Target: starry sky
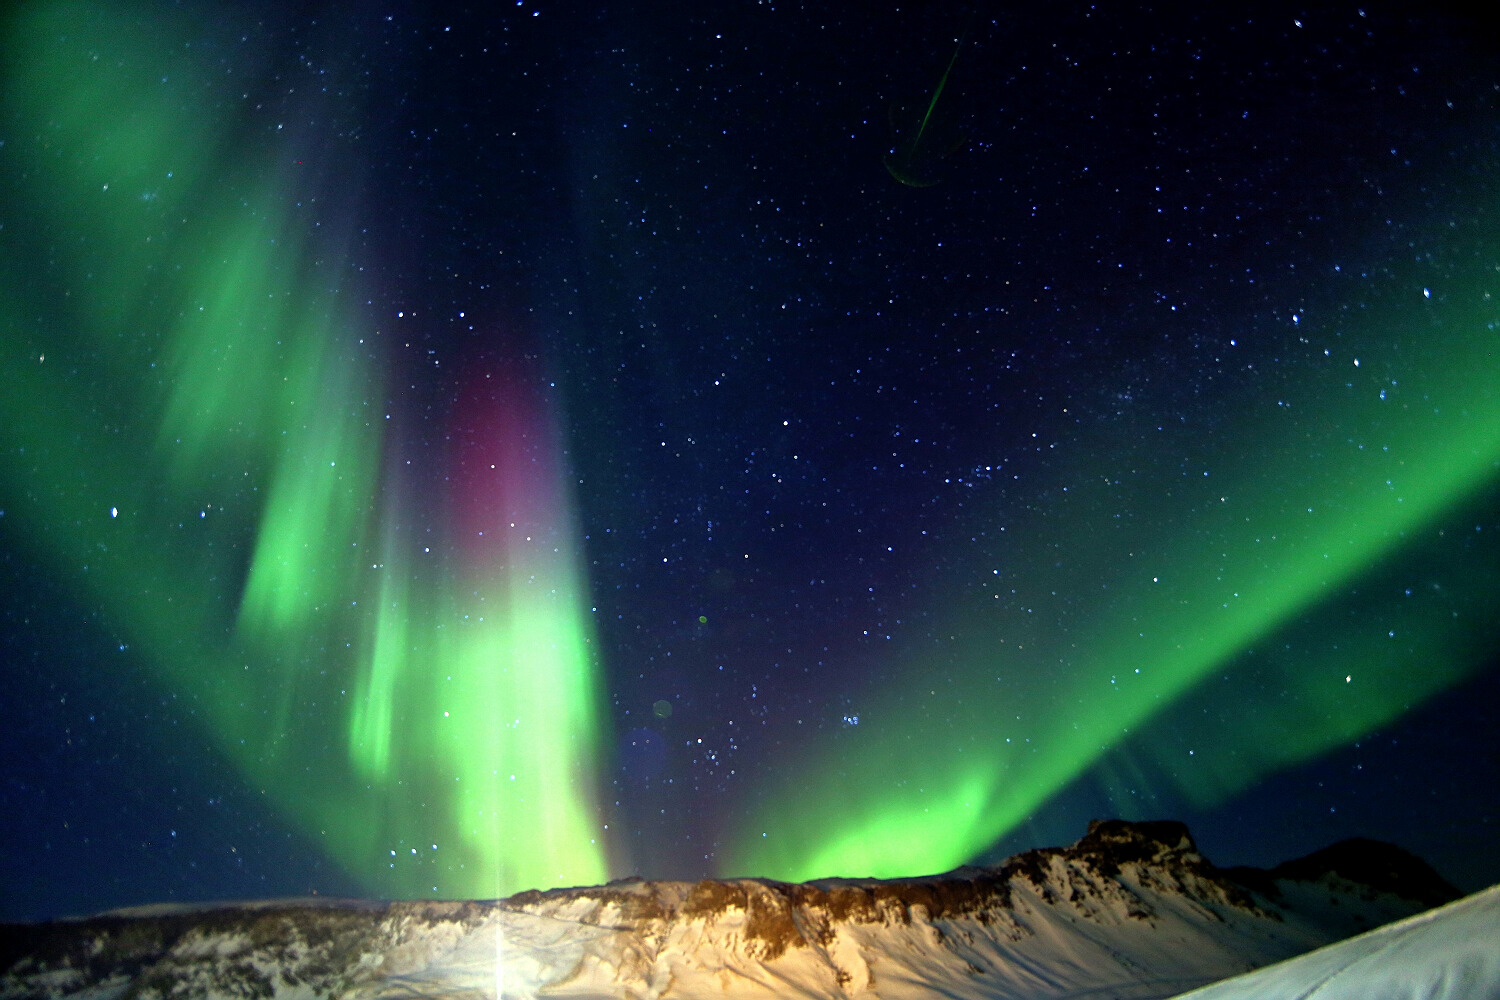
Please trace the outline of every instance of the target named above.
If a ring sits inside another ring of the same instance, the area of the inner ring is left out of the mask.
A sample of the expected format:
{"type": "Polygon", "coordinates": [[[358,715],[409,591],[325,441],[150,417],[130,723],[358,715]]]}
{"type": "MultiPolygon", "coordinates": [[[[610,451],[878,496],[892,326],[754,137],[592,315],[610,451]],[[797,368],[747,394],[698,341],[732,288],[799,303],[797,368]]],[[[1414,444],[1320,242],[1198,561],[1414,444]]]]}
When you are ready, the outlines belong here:
{"type": "Polygon", "coordinates": [[[1429,4],[1031,5],[560,4],[523,0],[503,7],[29,3],[0,20],[0,920],[35,919],[159,901],[306,895],[471,898],[623,877],[918,875],[1078,839],[1090,817],[1183,819],[1215,863],[1270,865],[1352,835],[1397,841],[1467,891],[1499,881],[1500,752],[1500,57],[1495,24],[1429,4]]]}

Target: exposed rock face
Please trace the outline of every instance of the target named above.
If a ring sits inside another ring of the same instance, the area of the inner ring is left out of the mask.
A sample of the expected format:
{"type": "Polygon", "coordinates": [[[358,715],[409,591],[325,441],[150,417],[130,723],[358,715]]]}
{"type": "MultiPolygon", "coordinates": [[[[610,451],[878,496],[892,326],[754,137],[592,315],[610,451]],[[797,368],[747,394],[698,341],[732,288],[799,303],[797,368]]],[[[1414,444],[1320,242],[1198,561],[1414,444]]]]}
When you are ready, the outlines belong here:
{"type": "Polygon", "coordinates": [[[935,877],[887,880],[834,879],[795,884],[758,879],[657,882],[623,880],[606,886],[526,892],[498,902],[266,903],[154,915],[103,915],[85,921],[0,927],[0,998],[58,996],[418,996],[582,994],[649,1000],[659,997],[1013,997],[1063,996],[1097,988],[1130,997],[1165,996],[1307,950],[1438,902],[1430,868],[1387,844],[1340,845],[1268,872],[1221,872],[1201,856],[1182,823],[1091,822],[1087,835],[1071,847],[1028,851],[992,868],[967,867],[935,877]]]}
{"type": "Polygon", "coordinates": [[[83,920],[0,927],[0,997],[57,997],[98,989],[104,995],[272,997],[304,985],[317,995],[339,996],[387,968],[420,967],[440,953],[443,940],[452,941],[489,919],[492,903],[402,902],[387,903],[287,901],[148,916],[104,915],[83,920]]]}
{"type": "Polygon", "coordinates": [[[1225,876],[1200,855],[1185,825],[1172,821],[1138,823],[1093,820],[1086,836],[1071,847],[1038,849],[1014,856],[997,867],[965,867],[939,876],[883,880],[829,879],[797,884],[758,879],[707,880],[694,884],[683,898],[682,884],[624,880],[599,888],[534,891],[511,896],[506,905],[533,910],[566,900],[587,901],[628,921],[702,920],[711,923],[734,911],[745,914],[740,938],[757,957],[774,960],[790,948],[824,946],[838,923],[896,925],[970,918],[982,923],[1015,924],[1009,917],[1017,883],[1023,881],[1047,904],[1065,904],[1095,917],[1107,910],[1144,921],[1155,914],[1148,895],[1119,880],[1126,867],[1141,886],[1211,907],[1231,907],[1259,916],[1267,915],[1243,884],[1225,876]]]}

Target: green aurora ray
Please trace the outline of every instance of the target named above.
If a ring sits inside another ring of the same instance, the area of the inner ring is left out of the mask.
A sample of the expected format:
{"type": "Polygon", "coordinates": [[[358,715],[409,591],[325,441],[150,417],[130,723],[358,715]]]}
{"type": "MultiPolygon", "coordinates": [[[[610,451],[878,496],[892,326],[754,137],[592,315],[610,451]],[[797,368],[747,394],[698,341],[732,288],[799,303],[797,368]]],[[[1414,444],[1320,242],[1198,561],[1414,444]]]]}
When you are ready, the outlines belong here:
{"type": "Polygon", "coordinates": [[[759,789],[754,813],[720,870],[796,881],[827,876],[894,876],[947,870],[975,859],[1061,789],[1096,768],[1107,786],[1124,789],[1148,759],[1194,803],[1215,804],[1268,773],[1356,739],[1466,677],[1492,652],[1500,578],[1442,541],[1475,498],[1495,486],[1500,465],[1500,371],[1495,272],[1473,266],[1495,252],[1475,252],[1474,229],[1446,236],[1453,266],[1435,291],[1411,274],[1392,279],[1407,304],[1387,302],[1384,316],[1362,311],[1339,351],[1269,398],[1229,402],[1202,426],[1131,425],[1072,448],[1081,457],[1025,516],[998,510],[980,532],[992,541],[995,586],[953,596],[929,646],[906,650],[900,667],[861,705],[859,724],[803,745],[759,789]],[[1394,575],[1394,566],[1435,561],[1464,585],[1452,594],[1348,603],[1364,582],[1394,575]],[[1257,680],[1237,679],[1238,706],[1200,690],[1256,647],[1310,649],[1312,656],[1259,656],[1257,680]]]}
{"type": "MultiPolygon", "coordinates": [[[[399,544],[402,510],[379,473],[388,442],[380,370],[349,312],[347,251],[333,237],[310,238],[313,204],[324,235],[339,229],[329,187],[305,180],[290,140],[257,144],[246,137],[239,94],[209,88],[217,70],[195,60],[189,24],[80,5],[29,5],[4,24],[4,113],[11,124],[0,303],[0,436],[7,530],[85,595],[245,778],[375,896],[494,896],[530,886],[599,882],[606,873],[593,812],[598,709],[590,630],[574,551],[571,504],[560,481],[523,484],[536,544],[505,564],[417,565],[414,547],[399,544]]],[[[549,415],[534,412],[532,435],[547,438],[549,415]]],[[[512,442],[489,442],[502,457],[512,442]]]]}
{"type": "MultiPolygon", "coordinates": [[[[457,537],[424,553],[406,529],[415,492],[396,475],[401,446],[380,409],[382,373],[349,306],[347,254],[334,235],[359,206],[333,207],[283,145],[247,143],[238,93],[215,105],[185,27],[88,6],[32,4],[4,22],[3,112],[10,124],[0,249],[0,481],[6,490],[5,536],[52,566],[126,635],[155,682],[194,716],[207,743],[374,895],[473,897],[609,877],[594,802],[604,720],[569,497],[559,471],[532,479],[511,470],[509,505],[473,514],[520,532],[482,550],[457,537]],[[315,241],[307,207],[322,199],[315,241]]],[[[1133,426],[1079,445],[1046,510],[986,512],[996,587],[953,593],[930,648],[906,647],[894,677],[870,692],[858,726],[798,745],[762,783],[724,871],[788,878],[929,873],[968,861],[1091,767],[1127,784],[1133,767],[1162,768],[1196,801],[1219,801],[1270,771],[1355,738],[1463,677],[1477,660],[1500,588],[1481,578],[1461,597],[1372,603],[1354,615],[1335,602],[1414,552],[1454,558],[1434,537],[1474,497],[1495,484],[1500,438],[1494,274],[1459,271],[1429,301],[1414,278],[1385,314],[1359,313],[1339,355],[1276,390],[1277,400],[1231,400],[1218,435],[1133,426]],[[1244,711],[1227,720],[1195,712],[1208,679],[1233,672],[1253,647],[1266,682],[1290,698],[1244,691],[1244,711]],[[1292,643],[1316,649],[1315,660],[1273,655],[1292,643]]],[[[546,408],[499,417],[480,408],[469,423],[505,466],[507,428],[519,420],[557,448],[546,408]]]]}

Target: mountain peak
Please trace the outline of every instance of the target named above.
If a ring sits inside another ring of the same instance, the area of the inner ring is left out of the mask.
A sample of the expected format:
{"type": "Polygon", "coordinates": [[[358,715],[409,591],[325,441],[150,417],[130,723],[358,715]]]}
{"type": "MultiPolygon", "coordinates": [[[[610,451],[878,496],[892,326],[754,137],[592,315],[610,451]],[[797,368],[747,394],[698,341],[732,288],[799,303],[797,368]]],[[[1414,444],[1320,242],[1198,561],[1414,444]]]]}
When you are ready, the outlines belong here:
{"type": "Polygon", "coordinates": [[[676,881],[618,880],[607,885],[525,892],[497,901],[308,904],[308,900],[104,915],[76,922],[0,927],[0,1000],[152,988],[163,994],[196,990],[232,995],[456,997],[500,993],[513,1000],[555,993],[650,1000],[911,1000],[925,996],[980,1000],[1083,995],[1162,996],[1273,962],[1422,908],[1409,893],[1421,872],[1383,845],[1347,842],[1260,876],[1285,892],[1257,895],[1203,859],[1182,823],[1102,820],[1074,845],[1023,852],[994,867],[966,867],[928,878],[826,879],[797,884],[753,878],[676,881]],[[1409,890],[1405,893],[1354,881],[1362,873],[1409,890]]]}
{"type": "Polygon", "coordinates": [[[1170,820],[1133,822],[1120,819],[1096,819],[1089,822],[1087,835],[1075,844],[1075,848],[1113,854],[1121,860],[1141,861],[1156,860],[1168,855],[1198,852],[1196,845],[1185,824],[1170,820]]]}
{"type": "Polygon", "coordinates": [[[1270,871],[1272,878],[1302,881],[1325,881],[1334,878],[1434,906],[1458,899],[1462,894],[1425,862],[1396,845],[1371,839],[1357,837],[1341,841],[1301,858],[1283,863],[1270,871]]]}

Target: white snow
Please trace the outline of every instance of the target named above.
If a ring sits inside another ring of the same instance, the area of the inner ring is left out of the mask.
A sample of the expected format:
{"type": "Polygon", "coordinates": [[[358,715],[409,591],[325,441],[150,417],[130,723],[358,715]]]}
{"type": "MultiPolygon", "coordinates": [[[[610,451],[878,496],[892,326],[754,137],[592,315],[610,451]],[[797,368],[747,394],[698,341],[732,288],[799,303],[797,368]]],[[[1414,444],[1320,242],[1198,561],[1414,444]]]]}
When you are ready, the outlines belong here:
{"type": "MultiPolygon", "coordinates": [[[[1304,951],[1330,939],[1321,921],[1287,910],[1253,912],[1213,898],[1202,886],[1196,894],[1153,887],[1137,865],[1126,865],[1116,877],[1104,878],[1076,862],[1056,856],[1042,886],[1018,879],[1009,907],[984,914],[934,919],[919,905],[903,916],[891,909],[878,920],[826,921],[812,907],[797,913],[799,940],[776,955],[753,933],[747,909],[733,906],[708,916],[680,916],[694,886],[688,883],[642,884],[641,899],[648,889],[675,915],[671,918],[634,920],[613,900],[600,901],[569,893],[499,913],[422,969],[388,979],[354,995],[433,997],[474,996],[494,989],[497,930],[505,998],[628,998],[632,1000],[788,1000],[1037,1000],[1041,998],[1114,997],[1123,1000],[1159,1000],[1304,951]]],[[[775,904],[775,888],[753,880],[741,880],[751,907],[775,904]]],[[[1347,911],[1354,897],[1340,896],[1347,911]]]]}
{"type": "Polygon", "coordinates": [[[1500,997],[1500,885],[1457,901],[1312,952],[1184,995],[1181,1000],[1401,1000],[1493,1000],[1500,997]]]}
{"type": "Polygon", "coordinates": [[[1029,852],[993,869],[965,869],[928,879],[830,880],[797,885],[751,879],[697,882],[622,882],[600,887],[525,893],[497,902],[270,901],[213,908],[149,908],[35,928],[26,951],[0,971],[0,1000],[52,996],[99,1000],[130,995],[321,997],[543,1000],[1160,1000],[1203,987],[1193,1000],[1246,1000],[1250,997],[1391,1000],[1500,996],[1500,887],[1320,951],[1311,950],[1418,910],[1422,904],[1333,877],[1263,884],[1274,899],[1252,894],[1204,861],[1174,825],[1105,825],[1071,848],[1029,852]]]}

